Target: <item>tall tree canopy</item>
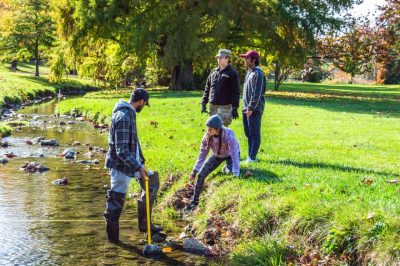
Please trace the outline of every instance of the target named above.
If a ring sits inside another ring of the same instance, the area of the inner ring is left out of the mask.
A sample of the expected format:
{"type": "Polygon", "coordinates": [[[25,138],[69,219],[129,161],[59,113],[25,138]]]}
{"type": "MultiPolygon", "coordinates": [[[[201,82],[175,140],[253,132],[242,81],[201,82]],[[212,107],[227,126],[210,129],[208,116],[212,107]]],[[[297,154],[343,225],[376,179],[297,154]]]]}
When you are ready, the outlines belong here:
{"type": "Polygon", "coordinates": [[[171,71],[171,88],[175,90],[193,88],[193,65],[198,65],[213,61],[216,50],[220,47],[230,48],[237,53],[250,48],[257,48],[269,62],[275,62],[301,65],[307,51],[314,43],[314,36],[339,25],[341,21],[335,13],[351,6],[356,0],[292,1],[288,0],[278,1],[263,0],[255,1],[249,0],[235,1],[231,0],[211,1],[187,0],[168,1],[150,0],[107,0],[77,1],[73,0],[53,1],[59,26],[59,34],[75,48],[77,56],[87,56],[87,45],[100,39],[111,45],[118,45],[118,57],[123,61],[129,57],[135,57],[140,64],[146,65],[146,59],[152,56],[163,67],[171,71]]]}
{"type": "Polygon", "coordinates": [[[2,0],[0,4],[3,7],[2,12],[0,34],[0,49],[2,52],[3,56],[2,60],[7,60],[12,61],[20,59],[34,59],[36,63],[36,71],[35,75],[39,77],[39,67],[42,52],[48,49],[54,43],[54,29],[50,14],[50,6],[47,0],[22,0],[6,1],[2,0]]]}

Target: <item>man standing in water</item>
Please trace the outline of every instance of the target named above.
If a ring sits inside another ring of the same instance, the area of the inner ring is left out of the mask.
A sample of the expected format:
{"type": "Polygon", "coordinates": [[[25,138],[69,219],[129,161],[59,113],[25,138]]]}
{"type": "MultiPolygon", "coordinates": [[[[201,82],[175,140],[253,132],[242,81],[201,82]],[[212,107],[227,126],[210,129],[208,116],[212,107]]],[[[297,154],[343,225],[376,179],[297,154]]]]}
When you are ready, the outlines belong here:
{"type": "MultiPolygon", "coordinates": [[[[141,199],[137,201],[138,205],[138,224],[140,232],[146,232],[147,221],[146,217],[145,186],[145,178],[147,174],[149,178],[150,202],[150,212],[159,187],[159,178],[157,173],[146,172],[144,165],[145,160],[142,153],[137,133],[136,118],[136,114],[141,112],[145,105],[149,106],[149,94],[145,89],[137,88],[131,95],[129,102],[121,101],[116,104],[112,112],[109,135],[108,139],[109,145],[109,149],[106,158],[105,166],[110,169],[111,181],[111,187],[107,194],[106,209],[103,214],[106,220],[106,231],[108,240],[113,243],[119,243],[119,220],[125,200],[125,198],[131,178],[135,178],[141,188],[141,199]]],[[[153,233],[158,233],[163,229],[159,226],[151,225],[151,229],[153,233]]]]}
{"type": "Polygon", "coordinates": [[[248,140],[248,156],[244,163],[253,163],[257,161],[257,155],[261,142],[261,120],[265,103],[264,96],[266,88],[266,81],[265,76],[259,65],[259,55],[257,51],[249,50],[247,53],[239,55],[243,58],[248,69],[245,78],[243,88],[243,104],[242,108],[243,114],[243,121],[245,134],[248,140]]]}

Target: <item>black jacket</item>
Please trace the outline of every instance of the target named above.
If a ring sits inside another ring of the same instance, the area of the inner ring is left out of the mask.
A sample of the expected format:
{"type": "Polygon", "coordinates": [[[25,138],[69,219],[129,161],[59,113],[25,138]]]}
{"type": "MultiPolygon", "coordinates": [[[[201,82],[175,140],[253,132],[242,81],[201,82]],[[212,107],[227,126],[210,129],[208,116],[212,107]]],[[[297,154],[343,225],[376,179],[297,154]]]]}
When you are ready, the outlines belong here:
{"type": "Polygon", "coordinates": [[[213,69],[210,74],[207,80],[202,100],[202,104],[205,105],[209,102],[215,105],[225,105],[232,104],[233,107],[238,108],[239,104],[240,93],[239,84],[239,77],[235,69],[229,65],[220,72],[219,67],[213,69]]]}

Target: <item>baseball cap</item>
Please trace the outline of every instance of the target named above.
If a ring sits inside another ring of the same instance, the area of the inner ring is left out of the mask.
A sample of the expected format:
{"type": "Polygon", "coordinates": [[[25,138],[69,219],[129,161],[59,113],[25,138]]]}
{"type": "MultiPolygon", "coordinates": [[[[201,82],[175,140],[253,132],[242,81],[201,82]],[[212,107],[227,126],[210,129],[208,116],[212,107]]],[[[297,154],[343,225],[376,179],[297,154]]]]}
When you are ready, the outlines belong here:
{"type": "Polygon", "coordinates": [[[259,59],[260,57],[257,51],[253,50],[250,50],[248,51],[244,54],[240,54],[240,57],[245,58],[252,57],[250,58],[255,58],[259,59]]]}
{"type": "Polygon", "coordinates": [[[220,49],[217,54],[216,57],[231,57],[232,52],[230,50],[224,49],[220,49]]]}

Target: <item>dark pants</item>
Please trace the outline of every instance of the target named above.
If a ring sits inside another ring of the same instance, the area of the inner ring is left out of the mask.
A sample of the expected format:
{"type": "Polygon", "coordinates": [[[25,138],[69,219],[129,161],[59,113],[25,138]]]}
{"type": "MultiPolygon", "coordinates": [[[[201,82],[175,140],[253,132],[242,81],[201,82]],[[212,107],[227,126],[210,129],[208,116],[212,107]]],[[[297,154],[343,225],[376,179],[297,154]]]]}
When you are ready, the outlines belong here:
{"type": "Polygon", "coordinates": [[[262,117],[261,113],[257,111],[253,111],[252,115],[248,118],[244,112],[242,116],[243,118],[244,131],[246,136],[248,140],[248,156],[253,160],[255,160],[261,143],[261,117],[262,117]]]}
{"type": "Polygon", "coordinates": [[[219,158],[213,154],[206,160],[206,161],[200,170],[198,174],[193,197],[192,202],[193,203],[197,205],[199,200],[200,193],[206,177],[221,164],[221,163],[229,158],[231,160],[231,156],[224,158],[219,158]]]}

